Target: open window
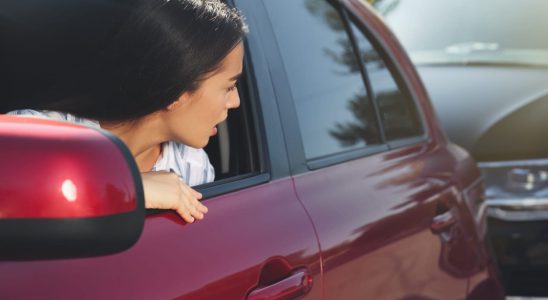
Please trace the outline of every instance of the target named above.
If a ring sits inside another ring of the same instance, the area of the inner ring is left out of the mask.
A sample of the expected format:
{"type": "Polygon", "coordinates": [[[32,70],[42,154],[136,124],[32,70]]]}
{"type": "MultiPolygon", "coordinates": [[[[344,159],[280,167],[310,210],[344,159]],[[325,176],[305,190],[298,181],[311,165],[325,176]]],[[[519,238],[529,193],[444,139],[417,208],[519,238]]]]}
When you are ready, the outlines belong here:
{"type": "Polygon", "coordinates": [[[240,101],[240,107],[236,109],[230,110],[227,120],[218,125],[218,134],[211,138],[205,149],[215,170],[215,182],[235,179],[247,177],[261,172],[261,161],[259,153],[259,140],[257,137],[258,130],[257,121],[254,104],[258,103],[253,101],[252,76],[249,75],[250,69],[244,66],[244,71],[237,84],[240,101]]]}
{"type": "MultiPolygon", "coordinates": [[[[237,87],[240,99],[240,108],[229,110],[227,119],[222,123],[218,125],[218,134],[210,138],[208,145],[204,149],[208,155],[211,163],[215,170],[215,182],[203,185],[205,187],[214,185],[220,182],[234,181],[240,179],[250,177],[258,174],[264,171],[264,166],[261,153],[263,148],[260,140],[258,137],[259,131],[257,99],[254,90],[254,77],[250,68],[248,48],[246,46],[246,52],[244,56],[244,67],[242,75],[237,83],[237,87]]],[[[223,0],[230,6],[235,6],[231,1],[223,0]]]]}

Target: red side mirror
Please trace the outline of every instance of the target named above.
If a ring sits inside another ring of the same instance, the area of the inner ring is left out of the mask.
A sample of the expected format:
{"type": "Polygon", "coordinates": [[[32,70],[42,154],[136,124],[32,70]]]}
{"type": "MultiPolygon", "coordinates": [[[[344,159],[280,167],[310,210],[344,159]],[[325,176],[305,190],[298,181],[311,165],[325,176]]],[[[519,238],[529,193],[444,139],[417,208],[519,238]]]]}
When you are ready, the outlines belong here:
{"type": "Polygon", "coordinates": [[[29,259],[60,258],[101,255],[122,251],[136,242],[142,230],[145,211],[140,174],[128,149],[120,140],[107,132],[71,124],[35,118],[25,118],[10,116],[0,116],[0,239],[0,259],[29,259]]]}

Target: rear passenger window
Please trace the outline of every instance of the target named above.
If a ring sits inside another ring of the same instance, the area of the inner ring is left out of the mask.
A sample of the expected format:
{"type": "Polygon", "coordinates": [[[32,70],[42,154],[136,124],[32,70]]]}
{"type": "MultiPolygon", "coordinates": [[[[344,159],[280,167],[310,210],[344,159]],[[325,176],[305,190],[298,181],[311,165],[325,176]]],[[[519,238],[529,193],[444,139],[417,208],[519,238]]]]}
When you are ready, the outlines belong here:
{"type": "Polygon", "coordinates": [[[338,11],[326,1],[286,0],[264,1],[270,16],[283,60],[296,108],[306,158],[311,159],[362,148],[381,142],[374,109],[366,91],[359,64],[342,19],[338,11]]]}
{"type": "Polygon", "coordinates": [[[360,56],[366,68],[367,72],[372,88],[372,93],[379,109],[380,117],[387,140],[393,140],[419,136],[423,134],[422,122],[418,113],[416,105],[410,96],[398,84],[390,70],[389,70],[380,54],[372,45],[356,26],[352,23],[351,27],[356,39],[360,53],[360,56]]]}

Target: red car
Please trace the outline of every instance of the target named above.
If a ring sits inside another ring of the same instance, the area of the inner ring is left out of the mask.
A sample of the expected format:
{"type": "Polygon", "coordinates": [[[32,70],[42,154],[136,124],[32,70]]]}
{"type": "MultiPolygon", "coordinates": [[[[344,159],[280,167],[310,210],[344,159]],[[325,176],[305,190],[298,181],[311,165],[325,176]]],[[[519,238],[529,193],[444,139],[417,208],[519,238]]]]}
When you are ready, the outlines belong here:
{"type": "Polygon", "coordinates": [[[50,121],[3,116],[0,121],[0,299],[421,299],[504,299],[502,288],[485,247],[485,206],[480,172],[468,153],[447,141],[436,120],[424,88],[410,60],[390,31],[363,0],[237,0],[229,2],[243,11],[251,29],[246,41],[245,74],[239,85],[241,108],[233,113],[206,149],[218,175],[215,182],[197,187],[204,195],[209,211],[205,219],[188,225],[172,211],[145,211],[138,172],[124,145],[106,132],[50,121]]]}

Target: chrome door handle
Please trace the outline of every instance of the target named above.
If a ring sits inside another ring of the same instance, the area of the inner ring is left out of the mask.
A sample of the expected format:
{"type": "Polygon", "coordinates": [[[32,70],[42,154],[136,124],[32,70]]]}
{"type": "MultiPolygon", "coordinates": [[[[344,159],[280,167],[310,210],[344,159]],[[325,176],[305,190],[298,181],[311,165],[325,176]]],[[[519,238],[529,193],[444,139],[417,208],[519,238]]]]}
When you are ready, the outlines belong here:
{"type": "Polygon", "coordinates": [[[300,270],[286,278],[267,286],[255,288],[247,297],[247,300],[285,300],[294,299],[303,295],[309,292],[312,286],[313,282],[312,278],[306,270],[300,270]]]}
{"type": "Polygon", "coordinates": [[[432,222],[430,226],[431,231],[436,234],[440,234],[445,232],[449,230],[451,227],[457,223],[457,219],[453,211],[453,209],[450,209],[444,213],[441,214],[434,217],[432,222]]]}

